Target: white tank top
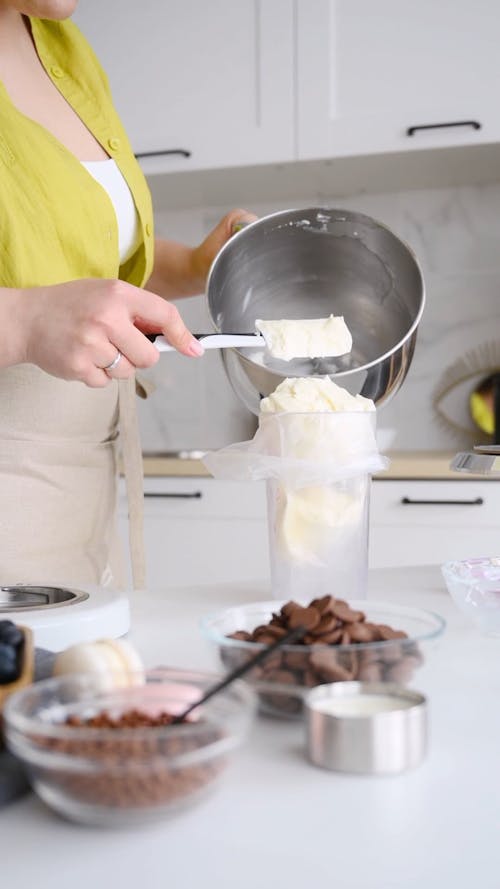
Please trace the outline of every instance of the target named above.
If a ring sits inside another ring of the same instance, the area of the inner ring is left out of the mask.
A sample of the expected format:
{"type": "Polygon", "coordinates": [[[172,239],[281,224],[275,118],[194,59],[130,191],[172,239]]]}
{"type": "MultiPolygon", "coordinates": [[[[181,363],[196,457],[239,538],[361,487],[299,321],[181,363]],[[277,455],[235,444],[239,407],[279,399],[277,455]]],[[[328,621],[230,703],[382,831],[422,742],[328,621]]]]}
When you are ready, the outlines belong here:
{"type": "Polygon", "coordinates": [[[139,246],[140,242],[140,232],[138,215],[132,195],[127,183],[113,158],[105,160],[95,161],[81,161],[82,164],[93,178],[105,189],[114,207],[117,220],[119,240],[119,257],[121,265],[131,257],[139,246]]]}

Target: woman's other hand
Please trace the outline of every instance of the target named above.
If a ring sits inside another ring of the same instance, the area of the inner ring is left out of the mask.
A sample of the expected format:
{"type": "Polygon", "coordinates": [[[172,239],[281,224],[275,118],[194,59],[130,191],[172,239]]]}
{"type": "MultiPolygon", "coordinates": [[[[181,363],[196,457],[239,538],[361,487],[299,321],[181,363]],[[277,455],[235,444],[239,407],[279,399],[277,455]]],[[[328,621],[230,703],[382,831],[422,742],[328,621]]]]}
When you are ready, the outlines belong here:
{"type": "Polygon", "coordinates": [[[151,290],[166,299],[176,299],[203,293],[210,267],[218,252],[231,237],[239,223],[254,222],[258,218],[244,209],[234,209],[225,215],[199,246],[193,248],[170,240],[159,239],[155,240],[155,256],[153,272],[147,286],[151,290]]]}
{"type": "Polygon", "coordinates": [[[158,349],[142,334],[160,331],[178,351],[187,356],[199,356],[204,351],[186,327],[177,309],[157,295],[119,280],[85,279],[63,284],[20,291],[15,323],[23,325],[22,352],[19,362],[33,363],[52,375],[69,380],[78,380],[91,387],[105,387],[111,378],[127,378],[134,374],[136,368],[146,368],[155,364],[159,357],[158,349]],[[121,357],[113,369],[108,372],[104,369],[115,361],[119,352],[121,357]]]}
{"type": "Polygon", "coordinates": [[[212,263],[218,253],[235,232],[241,223],[247,224],[255,221],[258,217],[243,209],[234,209],[227,213],[198,247],[194,247],[192,256],[194,276],[200,284],[202,290],[205,285],[206,279],[212,263]]]}

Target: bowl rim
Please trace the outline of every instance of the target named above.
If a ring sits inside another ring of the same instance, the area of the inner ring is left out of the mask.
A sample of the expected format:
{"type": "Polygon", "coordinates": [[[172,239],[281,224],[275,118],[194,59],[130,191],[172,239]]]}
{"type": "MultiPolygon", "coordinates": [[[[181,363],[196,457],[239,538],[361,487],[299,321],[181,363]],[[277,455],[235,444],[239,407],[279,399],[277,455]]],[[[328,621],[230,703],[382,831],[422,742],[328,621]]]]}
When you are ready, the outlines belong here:
{"type": "MultiPolygon", "coordinates": [[[[239,725],[249,723],[256,708],[255,691],[242,680],[235,680],[228,689],[224,689],[220,694],[236,693],[236,705],[239,711],[221,720],[220,725],[216,722],[196,721],[175,725],[127,728],[120,729],[119,736],[116,729],[92,727],[78,727],[78,734],[72,726],[54,722],[45,722],[38,717],[28,716],[17,711],[17,707],[31,694],[63,687],[64,683],[75,679],[99,681],[99,673],[80,672],[53,677],[33,683],[8,697],[3,712],[4,727],[8,745],[10,733],[18,733],[29,747],[24,758],[31,759],[36,748],[31,741],[32,736],[45,739],[91,741],[98,739],[104,741],[112,740],[117,744],[146,736],[158,739],[188,737],[192,739],[203,734],[207,728],[221,729],[222,735],[192,751],[186,751],[173,755],[162,754],[158,756],[146,754],[147,761],[151,763],[159,759],[170,764],[181,765],[190,760],[201,761],[202,754],[217,748],[213,754],[219,753],[219,748],[227,749],[235,743],[242,731],[227,728],[232,716],[239,725]]],[[[165,677],[165,682],[179,685],[211,680],[215,683],[225,678],[225,674],[176,668],[160,667],[147,670],[137,675],[147,678],[165,677]]],[[[139,690],[139,684],[125,688],[105,689],[94,697],[88,699],[88,703],[102,699],[102,709],[106,709],[106,699],[139,690]]],[[[56,756],[74,762],[78,759],[83,763],[97,764],[95,758],[76,755],[70,752],[48,749],[42,752],[53,761],[56,756]]],[[[121,765],[117,764],[110,767],[114,771],[119,770],[121,765]]],[[[142,761],[139,757],[132,760],[138,765],[142,761]]]]}
{"type": "Polygon", "coordinates": [[[464,567],[483,566],[487,566],[498,569],[499,579],[500,577],[500,556],[482,556],[480,557],[472,557],[467,559],[457,560],[448,560],[440,565],[441,572],[445,580],[452,579],[454,582],[468,585],[480,583],[483,578],[477,577],[470,573],[467,575],[458,573],[458,569],[464,567]]]}
{"type": "MultiPolygon", "coordinates": [[[[332,645],[328,643],[316,643],[307,645],[293,644],[281,646],[281,650],[291,652],[303,652],[311,648],[318,649],[322,647],[333,648],[339,652],[359,651],[376,648],[383,650],[396,644],[407,646],[420,642],[431,641],[440,637],[446,629],[446,620],[436,612],[421,608],[376,600],[353,600],[347,600],[350,606],[359,610],[364,610],[372,607],[382,610],[393,610],[402,616],[424,618],[433,622],[435,626],[432,630],[405,638],[340,645],[332,645]]],[[[248,609],[278,611],[288,600],[268,600],[254,602],[233,606],[222,611],[212,613],[202,618],[200,624],[202,632],[210,641],[228,648],[246,649],[255,652],[268,646],[264,643],[232,639],[210,626],[210,623],[220,619],[232,611],[248,609]]]]}

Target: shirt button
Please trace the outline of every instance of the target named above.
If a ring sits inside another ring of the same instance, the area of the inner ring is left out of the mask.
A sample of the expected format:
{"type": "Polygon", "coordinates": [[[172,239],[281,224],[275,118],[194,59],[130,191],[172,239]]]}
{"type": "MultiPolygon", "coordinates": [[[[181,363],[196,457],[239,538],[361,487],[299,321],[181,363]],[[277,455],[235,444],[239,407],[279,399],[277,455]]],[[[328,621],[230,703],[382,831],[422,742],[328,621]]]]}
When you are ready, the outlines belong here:
{"type": "Polygon", "coordinates": [[[60,78],[64,77],[64,72],[59,66],[53,65],[55,66],[51,66],[50,70],[52,75],[56,78],[60,78]]]}
{"type": "Polygon", "coordinates": [[[119,150],[121,144],[120,139],[116,137],[111,137],[113,138],[109,138],[107,143],[110,150],[113,151],[118,151],[118,148],[119,150]]]}
{"type": "Polygon", "coordinates": [[[150,237],[152,234],[152,227],[150,223],[148,221],[145,226],[145,232],[148,237],[150,237]]]}

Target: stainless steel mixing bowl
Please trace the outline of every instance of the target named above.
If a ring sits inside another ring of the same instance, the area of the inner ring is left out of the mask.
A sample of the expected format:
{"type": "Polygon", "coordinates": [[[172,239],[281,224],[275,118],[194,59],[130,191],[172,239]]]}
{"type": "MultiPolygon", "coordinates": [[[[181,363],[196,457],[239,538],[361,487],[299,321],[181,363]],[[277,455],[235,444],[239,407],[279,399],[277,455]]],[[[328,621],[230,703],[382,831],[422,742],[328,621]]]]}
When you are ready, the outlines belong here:
{"type": "Polygon", "coordinates": [[[271,358],[263,348],[223,350],[223,358],[228,376],[237,394],[251,411],[258,415],[260,398],[271,393],[284,378],[326,374],[353,394],[360,393],[382,406],[398,391],[409,369],[425,298],[422,272],[412,251],[382,223],[360,213],[329,208],[282,211],[262,218],[239,231],[222,249],[212,265],[207,286],[208,309],[215,327],[220,332],[253,332],[256,319],[297,319],[343,315],[353,337],[352,354],[339,358],[294,360],[285,362],[271,358]]]}

